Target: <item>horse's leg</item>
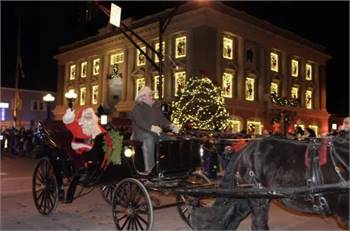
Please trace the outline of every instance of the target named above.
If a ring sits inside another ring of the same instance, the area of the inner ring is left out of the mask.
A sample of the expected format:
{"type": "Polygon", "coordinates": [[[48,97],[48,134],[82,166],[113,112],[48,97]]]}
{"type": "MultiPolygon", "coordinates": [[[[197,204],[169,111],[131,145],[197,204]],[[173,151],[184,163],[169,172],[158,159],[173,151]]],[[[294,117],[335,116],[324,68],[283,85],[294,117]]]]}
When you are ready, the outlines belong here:
{"type": "Polygon", "coordinates": [[[267,199],[249,199],[249,204],[252,214],[252,220],[251,229],[254,230],[269,230],[268,222],[268,218],[270,201],[267,199]]]}
{"type": "Polygon", "coordinates": [[[338,196],[337,210],[335,211],[338,223],[341,227],[341,228],[349,230],[350,229],[349,218],[349,194],[343,194],[338,196]]]}

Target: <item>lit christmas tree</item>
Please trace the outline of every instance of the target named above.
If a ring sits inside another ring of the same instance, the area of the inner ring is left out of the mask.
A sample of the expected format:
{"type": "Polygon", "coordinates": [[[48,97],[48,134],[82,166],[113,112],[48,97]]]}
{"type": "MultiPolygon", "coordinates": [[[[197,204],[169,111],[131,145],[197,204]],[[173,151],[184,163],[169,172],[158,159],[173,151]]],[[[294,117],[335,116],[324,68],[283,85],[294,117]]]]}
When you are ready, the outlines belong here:
{"type": "Polygon", "coordinates": [[[177,124],[181,125],[190,123],[193,129],[214,131],[212,130],[221,131],[227,127],[229,115],[224,105],[224,99],[221,95],[221,89],[213,85],[213,84],[209,78],[205,78],[191,77],[186,83],[186,87],[183,93],[180,93],[178,97],[172,103],[172,107],[173,111],[172,116],[172,121],[177,124]]]}

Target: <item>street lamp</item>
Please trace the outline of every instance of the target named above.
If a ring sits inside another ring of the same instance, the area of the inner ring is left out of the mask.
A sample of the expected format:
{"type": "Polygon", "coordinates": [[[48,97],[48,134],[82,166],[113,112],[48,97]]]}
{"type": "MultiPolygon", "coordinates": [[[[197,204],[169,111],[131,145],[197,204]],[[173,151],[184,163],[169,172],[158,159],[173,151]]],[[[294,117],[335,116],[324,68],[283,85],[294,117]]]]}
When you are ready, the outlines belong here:
{"type": "Polygon", "coordinates": [[[72,109],[73,107],[73,103],[77,97],[77,94],[73,91],[75,90],[71,89],[69,91],[65,93],[65,98],[67,99],[68,103],[68,107],[72,109]]]}
{"type": "Polygon", "coordinates": [[[47,107],[47,120],[50,120],[51,106],[52,103],[55,99],[55,97],[54,97],[49,93],[47,94],[43,97],[43,101],[46,103],[47,107]]]}

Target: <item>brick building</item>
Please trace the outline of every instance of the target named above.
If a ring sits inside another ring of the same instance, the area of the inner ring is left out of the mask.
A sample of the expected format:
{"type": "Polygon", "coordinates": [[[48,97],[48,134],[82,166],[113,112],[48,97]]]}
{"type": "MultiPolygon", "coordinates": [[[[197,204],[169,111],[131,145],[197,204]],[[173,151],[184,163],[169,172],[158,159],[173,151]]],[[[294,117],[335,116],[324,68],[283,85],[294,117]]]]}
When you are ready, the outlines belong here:
{"type": "MultiPolygon", "coordinates": [[[[275,118],[282,116],[288,117],[291,125],[311,126],[318,133],[328,132],[328,114],[326,110],[326,61],[332,57],[325,53],[325,48],[290,32],[218,2],[213,2],[199,5],[194,2],[187,2],[179,7],[163,35],[163,92],[164,100],[170,102],[189,76],[205,74],[222,88],[226,106],[232,117],[232,131],[247,129],[254,125],[257,133],[261,133],[263,128],[271,129],[271,121],[275,118]],[[295,100],[299,102],[296,106],[290,106],[295,100]],[[274,94],[274,103],[270,98],[274,94]]],[[[118,30],[109,24],[100,30],[98,35],[61,47],[60,52],[55,57],[58,62],[58,77],[57,106],[54,114],[60,119],[67,105],[63,94],[73,88],[79,96],[74,106],[91,105],[96,108],[101,104],[117,109],[113,116],[127,116],[132,108],[137,91],[146,84],[156,90],[159,82],[159,73],[134,45],[118,30]],[[113,70],[116,66],[121,75],[116,78],[110,78],[113,70]]],[[[159,38],[159,18],[170,14],[171,8],[137,20],[129,18],[122,21],[156,50],[160,48],[159,38]]],[[[137,44],[158,64],[158,57],[140,41],[136,39],[137,44]]]]}

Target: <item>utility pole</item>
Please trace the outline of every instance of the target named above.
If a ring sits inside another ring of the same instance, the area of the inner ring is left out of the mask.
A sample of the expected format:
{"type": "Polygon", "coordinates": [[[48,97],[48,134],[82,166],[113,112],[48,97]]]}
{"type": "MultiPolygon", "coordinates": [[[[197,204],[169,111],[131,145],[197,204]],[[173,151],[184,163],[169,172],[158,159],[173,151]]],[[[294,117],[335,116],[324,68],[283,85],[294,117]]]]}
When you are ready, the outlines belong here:
{"type": "Polygon", "coordinates": [[[21,105],[21,100],[19,92],[19,82],[20,74],[23,78],[22,62],[21,55],[21,30],[21,18],[19,14],[18,19],[18,24],[17,43],[17,49],[16,64],[15,83],[15,97],[13,103],[13,118],[16,125],[19,119],[19,113],[21,105]]]}

